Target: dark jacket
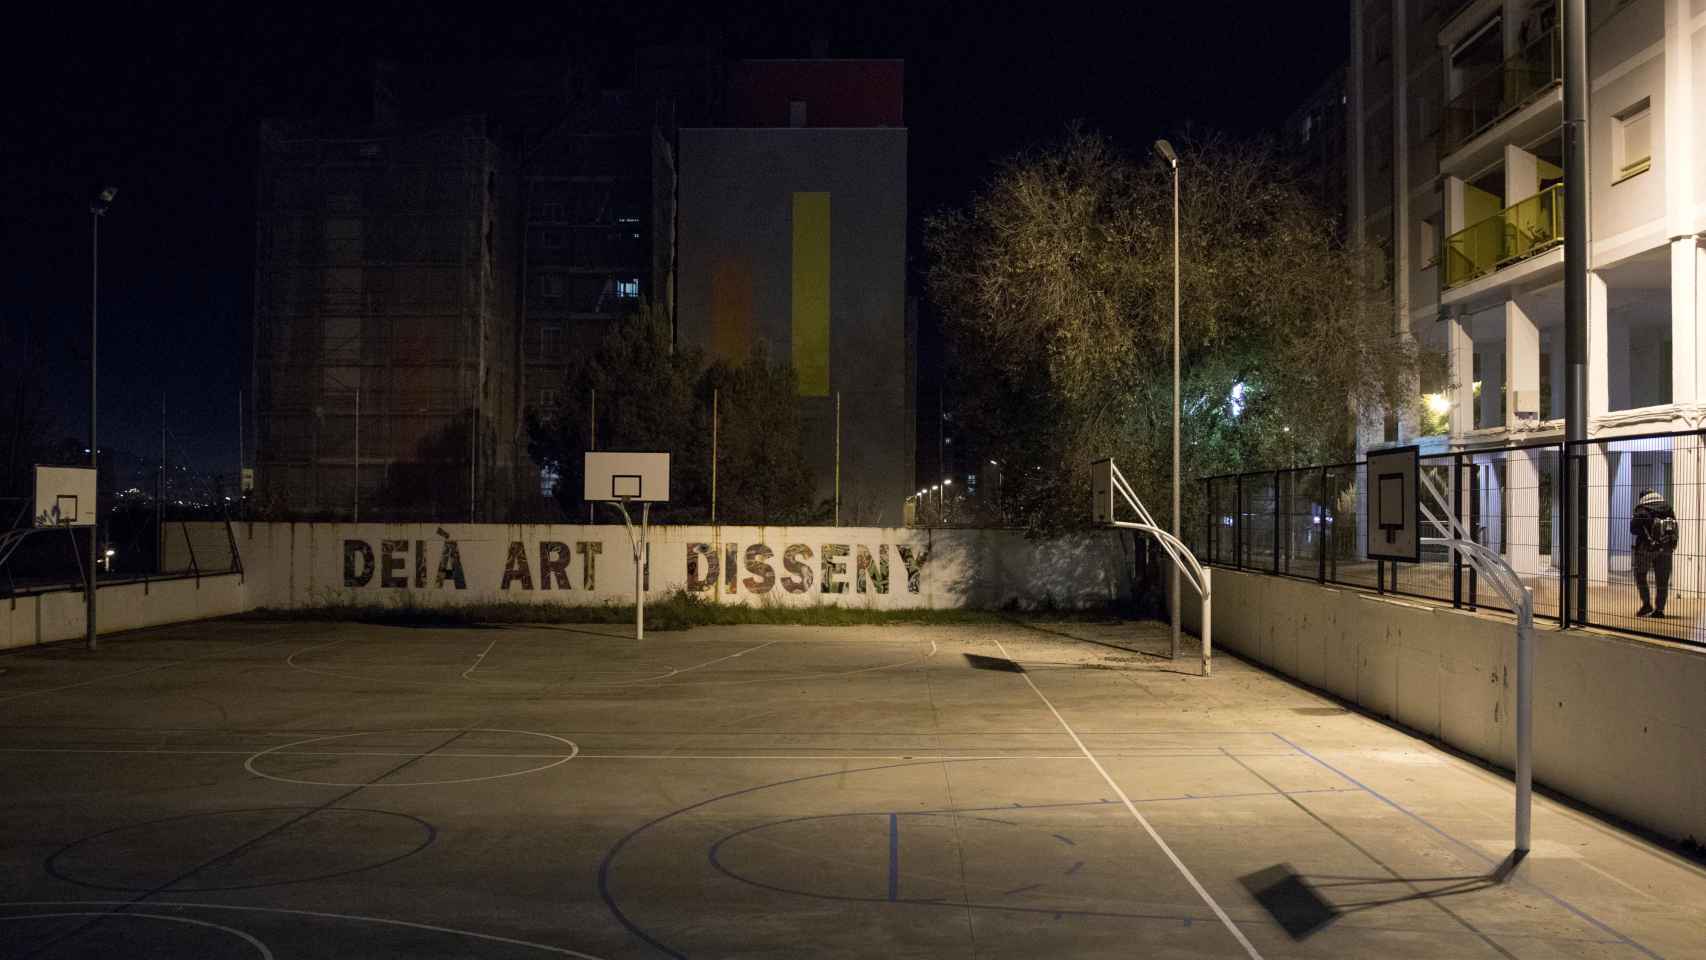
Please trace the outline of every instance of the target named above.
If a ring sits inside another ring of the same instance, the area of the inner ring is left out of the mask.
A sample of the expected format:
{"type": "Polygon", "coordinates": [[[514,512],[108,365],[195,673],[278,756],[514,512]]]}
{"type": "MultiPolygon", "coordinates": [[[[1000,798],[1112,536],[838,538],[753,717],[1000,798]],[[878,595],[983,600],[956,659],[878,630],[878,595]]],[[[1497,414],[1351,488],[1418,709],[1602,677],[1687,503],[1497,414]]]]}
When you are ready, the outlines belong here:
{"type": "Polygon", "coordinates": [[[1656,534],[1655,521],[1662,518],[1674,518],[1675,514],[1670,506],[1661,498],[1656,495],[1649,495],[1636,505],[1632,512],[1629,529],[1634,538],[1633,550],[1650,553],[1661,552],[1660,548],[1653,543],[1656,534]]]}

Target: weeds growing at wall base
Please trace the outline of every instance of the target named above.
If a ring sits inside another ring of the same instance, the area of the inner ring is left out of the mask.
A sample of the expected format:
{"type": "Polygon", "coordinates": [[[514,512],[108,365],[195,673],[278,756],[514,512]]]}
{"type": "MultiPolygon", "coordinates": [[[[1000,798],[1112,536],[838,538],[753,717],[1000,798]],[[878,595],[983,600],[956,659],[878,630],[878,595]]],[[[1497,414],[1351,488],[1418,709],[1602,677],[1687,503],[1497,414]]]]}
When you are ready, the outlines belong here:
{"type": "MultiPolygon", "coordinates": [[[[1107,621],[1121,617],[1117,610],[1060,610],[1051,605],[1037,610],[912,609],[888,610],[832,605],[792,607],[775,604],[746,605],[718,603],[681,591],[646,605],[646,625],[649,630],[682,630],[697,626],[766,624],[816,626],[846,626],[904,624],[949,625],[1001,623],[1029,619],[1054,621],[1107,621]]],[[[500,601],[450,606],[423,604],[406,597],[383,603],[336,600],[303,608],[263,608],[241,615],[238,619],[372,623],[411,626],[464,626],[476,624],[631,624],[636,616],[633,604],[573,604],[500,601]]]]}

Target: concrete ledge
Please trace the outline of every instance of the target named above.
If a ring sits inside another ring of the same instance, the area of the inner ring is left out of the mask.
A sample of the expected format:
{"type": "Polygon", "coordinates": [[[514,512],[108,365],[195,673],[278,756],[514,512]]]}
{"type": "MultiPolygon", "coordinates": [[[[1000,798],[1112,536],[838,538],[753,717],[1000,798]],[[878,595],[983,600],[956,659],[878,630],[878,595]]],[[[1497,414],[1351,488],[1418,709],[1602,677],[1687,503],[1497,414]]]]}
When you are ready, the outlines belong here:
{"type": "MultiPolygon", "coordinates": [[[[236,614],[250,608],[243,576],[234,573],[207,576],[110,584],[99,587],[99,625],[101,634],[236,614]]],[[[0,650],[73,639],[83,636],[86,630],[85,595],[82,590],[67,590],[0,599],[0,650]]]]}
{"type": "MultiPolygon", "coordinates": [[[[1297,580],[1215,568],[1214,643],[1487,761],[1509,769],[1514,760],[1515,633],[1510,617],[1480,614],[1297,580]]],[[[1674,839],[1706,840],[1706,650],[1579,630],[1548,629],[1542,624],[1536,634],[1534,740],[1537,782],[1674,839]]],[[[1194,628],[1200,626],[1200,606],[1186,602],[1183,619],[1194,628]]]]}

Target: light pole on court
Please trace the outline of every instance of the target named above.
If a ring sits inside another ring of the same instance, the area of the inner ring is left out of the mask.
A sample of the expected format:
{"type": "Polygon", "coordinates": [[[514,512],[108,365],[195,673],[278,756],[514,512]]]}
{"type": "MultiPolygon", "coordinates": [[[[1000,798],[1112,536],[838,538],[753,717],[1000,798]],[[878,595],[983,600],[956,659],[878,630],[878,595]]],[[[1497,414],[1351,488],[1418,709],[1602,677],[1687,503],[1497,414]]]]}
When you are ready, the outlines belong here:
{"type": "Polygon", "coordinates": [[[103,189],[90,206],[92,232],[90,346],[90,467],[96,471],[96,505],[94,523],[90,526],[86,592],[86,644],[91,651],[97,648],[97,584],[96,565],[99,554],[99,521],[97,411],[98,271],[98,231],[100,220],[116,195],[116,188],[110,186],[103,189]]]}
{"type": "MultiPolygon", "coordinates": [[[[1158,139],[1154,145],[1155,153],[1171,168],[1173,201],[1173,337],[1172,468],[1172,533],[1175,538],[1181,537],[1180,416],[1180,271],[1179,200],[1179,162],[1177,154],[1166,139],[1158,139]]],[[[1181,641],[1180,576],[1178,568],[1175,564],[1171,570],[1170,604],[1171,618],[1171,657],[1177,660],[1181,641]]]]}

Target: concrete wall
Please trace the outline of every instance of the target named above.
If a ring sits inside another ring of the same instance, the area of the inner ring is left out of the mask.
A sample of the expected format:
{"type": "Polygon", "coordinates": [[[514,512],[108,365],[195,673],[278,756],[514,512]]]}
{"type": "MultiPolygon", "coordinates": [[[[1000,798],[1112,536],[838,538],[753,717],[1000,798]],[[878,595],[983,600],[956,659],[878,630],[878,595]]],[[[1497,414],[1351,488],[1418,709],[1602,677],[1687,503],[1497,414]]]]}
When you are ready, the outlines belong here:
{"type": "MultiPolygon", "coordinates": [[[[235,614],[250,609],[243,577],[234,574],[107,585],[99,588],[97,616],[101,634],[235,614]]],[[[0,650],[78,638],[86,633],[85,594],[77,589],[0,599],[0,650]]]]}
{"type": "MultiPolygon", "coordinates": [[[[1130,597],[1135,563],[1131,538],[1116,532],[1079,535],[1048,541],[1030,541],[1011,531],[800,527],[671,527],[651,529],[648,597],[658,598],[682,589],[718,602],[799,605],[837,604],[885,609],[1026,606],[1050,602],[1063,607],[1093,607],[1130,597]]],[[[255,523],[236,526],[252,607],[296,607],[346,601],[409,601],[426,604],[502,601],[631,604],[634,590],[632,553],[626,531],[620,526],[424,524],[420,525],[255,523]]]]}
{"type": "MultiPolygon", "coordinates": [[[[1213,571],[1213,643],[1508,769],[1514,764],[1515,631],[1510,621],[1339,588],[1218,568],[1213,571]]],[[[1536,632],[1534,767],[1536,781],[1673,838],[1706,837],[1706,650],[1541,626],[1536,632]]],[[[1200,606],[1187,599],[1184,619],[1193,629],[1200,625],[1200,606]]]]}

